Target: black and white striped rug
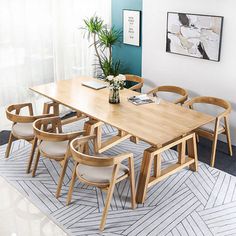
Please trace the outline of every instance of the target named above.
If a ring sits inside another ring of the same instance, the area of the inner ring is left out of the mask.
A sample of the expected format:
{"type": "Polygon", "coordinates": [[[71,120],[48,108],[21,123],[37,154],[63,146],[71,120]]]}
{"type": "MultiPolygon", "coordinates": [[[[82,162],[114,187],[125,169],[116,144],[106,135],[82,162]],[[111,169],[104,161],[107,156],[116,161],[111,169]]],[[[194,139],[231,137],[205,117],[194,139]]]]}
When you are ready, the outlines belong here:
{"type": "MultiPolygon", "coordinates": [[[[123,181],[117,184],[108,217],[106,227],[103,233],[98,231],[105,199],[105,193],[98,189],[82,184],[77,181],[73,195],[73,201],[71,205],[67,207],[65,203],[72,171],[72,162],[70,164],[66,174],[62,191],[62,195],[58,200],[54,197],[60,172],[60,166],[56,163],[47,159],[41,159],[39,165],[36,177],[33,178],[25,173],[26,165],[29,155],[31,147],[29,144],[23,141],[14,142],[10,158],[6,160],[4,156],[6,146],[0,146],[0,174],[22,193],[43,212],[70,235],[128,235],[132,236],[139,235],[167,235],[171,236],[216,235],[236,235],[236,178],[202,163],[199,164],[199,170],[196,174],[186,169],[162,181],[148,191],[147,198],[144,205],[139,204],[137,209],[132,210],[130,206],[130,198],[129,181],[123,181]]],[[[135,160],[136,184],[137,182],[142,158],[143,150],[149,146],[142,142],[136,145],[127,140],[120,144],[105,153],[112,155],[129,151],[134,152],[135,160]]],[[[177,156],[175,151],[169,150],[163,154],[163,168],[176,161],[177,156]]],[[[103,138],[106,139],[117,132],[109,126],[103,126],[103,138]]],[[[77,130],[81,127],[81,123],[66,126],[66,130],[77,130]]]]}

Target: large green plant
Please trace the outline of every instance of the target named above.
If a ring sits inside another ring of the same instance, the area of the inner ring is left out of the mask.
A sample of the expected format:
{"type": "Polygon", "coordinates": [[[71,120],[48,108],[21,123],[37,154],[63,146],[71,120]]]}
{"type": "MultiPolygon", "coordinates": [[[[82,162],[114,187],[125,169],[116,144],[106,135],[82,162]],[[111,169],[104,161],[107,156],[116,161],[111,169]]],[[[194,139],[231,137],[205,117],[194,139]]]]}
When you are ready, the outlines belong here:
{"type": "Polygon", "coordinates": [[[120,72],[120,64],[121,66],[120,60],[118,60],[114,62],[112,58],[112,47],[120,42],[121,32],[120,30],[117,30],[113,27],[109,29],[104,23],[104,22],[101,18],[97,16],[93,16],[93,17],[84,20],[84,26],[83,28],[87,34],[89,40],[92,40],[96,55],[98,59],[99,66],[101,70],[101,72],[99,76],[104,78],[110,75],[112,75],[117,76],[120,72]]]}

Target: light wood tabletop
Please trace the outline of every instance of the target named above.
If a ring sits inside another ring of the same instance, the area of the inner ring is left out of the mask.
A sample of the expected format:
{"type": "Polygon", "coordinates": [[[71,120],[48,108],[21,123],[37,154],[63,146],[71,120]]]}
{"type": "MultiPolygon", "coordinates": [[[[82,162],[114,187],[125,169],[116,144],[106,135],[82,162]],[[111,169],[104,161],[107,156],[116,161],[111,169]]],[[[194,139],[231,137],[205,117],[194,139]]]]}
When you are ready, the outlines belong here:
{"type": "Polygon", "coordinates": [[[127,101],[128,97],[139,94],[136,92],[126,89],[120,91],[121,100],[121,104],[111,104],[108,102],[109,96],[109,89],[107,88],[99,90],[95,90],[84,86],[80,83],[90,80],[96,80],[88,77],[82,77],[74,79],[57,81],[56,83],[45,84],[31,88],[31,90],[68,107],[81,112],[91,117],[109,124],[113,126],[145,141],[155,146],[159,147],[168,142],[179,137],[180,137],[213,120],[214,118],[208,115],[191,110],[168,102],[162,101],[158,104],[155,103],[137,106],[127,101]]]}

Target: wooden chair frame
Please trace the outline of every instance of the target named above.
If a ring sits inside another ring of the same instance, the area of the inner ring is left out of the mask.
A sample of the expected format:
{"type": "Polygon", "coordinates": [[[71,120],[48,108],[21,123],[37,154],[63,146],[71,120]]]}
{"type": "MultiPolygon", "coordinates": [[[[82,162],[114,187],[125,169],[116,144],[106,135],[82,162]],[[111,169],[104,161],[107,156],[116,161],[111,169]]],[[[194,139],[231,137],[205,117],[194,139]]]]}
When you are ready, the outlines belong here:
{"type": "Polygon", "coordinates": [[[67,205],[69,205],[71,201],[72,197],[73,190],[77,176],[80,181],[89,185],[97,187],[103,189],[108,189],[106,202],[101,221],[100,226],[100,230],[103,231],[105,226],[107,216],[111,201],[115,185],[117,183],[127,178],[130,178],[131,194],[131,203],[133,210],[136,206],[135,197],[135,190],[134,167],[133,153],[125,153],[117,156],[111,157],[104,157],[90,156],[88,153],[88,142],[94,140],[95,136],[86,136],[84,137],[78,138],[74,140],[70,143],[70,149],[75,163],[74,168],[67,199],[67,205]],[[82,164],[90,166],[99,167],[104,167],[113,166],[112,179],[111,177],[110,183],[101,183],[91,182],[84,179],[76,174],[76,169],[79,164],[82,164]],[[119,178],[116,178],[122,161],[126,160],[128,158],[129,166],[129,172],[119,178]]]}
{"type": "Polygon", "coordinates": [[[143,87],[144,83],[144,79],[141,77],[136,75],[126,74],[125,77],[126,77],[126,81],[137,82],[135,83],[138,83],[133,86],[129,88],[131,90],[141,92],[141,88],[143,87]]]}
{"type": "MultiPolygon", "coordinates": [[[[24,104],[20,104],[10,105],[6,110],[6,115],[9,120],[13,122],[13,126],[17,123],[32,123],[36,120],[42,118],[51,117],[55,115],[53,114],[46,114],[34,116],[32,103],[22,103],[24,104]],[[27,116],[20,115],[21,111],[25,108],[28,108],[28,111],[29,115],[27,116]]],[[[5,158],[8,158],[9,156],[13,140],[16,139],[22,139],[27,141],[32,144],[32,150],[30,156],[30,160],[33,159],[34,153],[35,153],[36,143],[34,142],[34,138],[28,138],[16,135],[11,131],[6,151],[5,156],[5,158]]],[[[29,174],[30,170],[31,163],[28,163],[27,172],[29,174]]],[[[49,103],[48,102],[47,107],[53,107],[54,105],[53,103],[49,103]]],[[[44,103],[44,111],[46,106],[44,103]]]]}
{"type": "Polygon", "coordinates": [[[181,97],[173,102],[175,104],[182,104],[180,105],[184,104],[184,103],[188,98],[188,92],[184,89],[180,87],[174,86],[160,86],[156,88],[155,88],[147,93],[148,94],[152,94],[153,96],[157,96],[156,93],[161,92],[169,92],[181,95],[183,97],[181,97]]]}
{"type": "MultiPolygon", "coordinates": [[[[53,109],[53,113],[55,116],[59,116],[60,112],[59,105],[60,107],[60,104],[54,101],[49,101],[51,102],[44,103],[44,107],[43,114],[49,114],[51,109],[52,107],[53,109]]],[[[76,110],[75,115],[71,116],[68,118],[64,118],[61,123],[63,124],[61,125],[64,125],[72,123],[85,118],[88,116],[86,116],[80,112],[76,110]]]]}
{"type": "Polygon", "coordinates": [[[189,107],[189,108],[194,110],[193,105],[198,103],[209,104],[217,106],[225,109],[225,111],[216,116],[215,121],[215,127],[214,132],[207,131],[200,128],[196,130],[197,135],[204,137],[213,141],[211,158],[211,162],[210,165],[214,168],[216,152],[218,138],[219,134],[223,134],[226,135],[228,147],[229,155],[231,156],[233,155],[232,148],[230,132],[229,123],[229,115],[231,111],[232,110],[231,105],[228,101],[218,98],[212,97],[198,97],[194,98],[185,104],[185,106],[189,107]],[[224,124],[224,128],[221,130],[219,129],[220,123],[223,119],[224,124]]]}
{"type": "MultiPolygon", "coordinates": [[[[101,122],[92,119],[88,121],[84,124],[84,130],[75,132],[62,133],[62,122],[61,118],[56,116],[48,118],[40,119],[36,120],[33,125],[35,136],[34,142],[37,144],[43,141],[49,141],[53,142],[68,141],[68,146],[65,155],[57,157],[48,155],[38,148],[37,154],[32,174],[32,177],[34,177],[36,173],[37,168],[40,156],[41,155],[44,157],[58,161],[62,167],[62,171],[60,176],[56,193],[56,199],[60,196],[63,180],[65,175],[68,163],[69,157],[71,156],[70,147],[70,142],[74,139],[81,135],[89,135],[96,134],[95,137],[96,137],[95,144],[96,149],[98,149],[98,142],[101,140],[97,138],[98,131],[101,125],[101,122]]],[[[32,163],[31,159],[28,163],[32,163]]]]}
{"type": "MultiPolygon", "coordinates": [[[[68,147],[66,152],[64,155],[55,157],[55,156],[48,155],[38,148],[33,170],[32,173],[32,177],[35,177],[36,172],[40,156],[41,155],[44,157],[57,161],[61,164],[62,168],[62,170],[58,184],[56,195],[56,198],[58,198],[60,194],[63,181],[68,163],[68,160],[71,154],[70,153],[69,145],[70,141],[79,136],[84,134],[84,130],[76,132],[62,133],[62,123],[60,117],[56,116],[52,117],[39,119],[34,122],[33,125],[35,135],[34,142],[36,145],[41,143],[43,141],[57,142],[68,141],[68,147]]],[[[28,163],[32,163],[32,159],[30,159],[28,163]]]]}

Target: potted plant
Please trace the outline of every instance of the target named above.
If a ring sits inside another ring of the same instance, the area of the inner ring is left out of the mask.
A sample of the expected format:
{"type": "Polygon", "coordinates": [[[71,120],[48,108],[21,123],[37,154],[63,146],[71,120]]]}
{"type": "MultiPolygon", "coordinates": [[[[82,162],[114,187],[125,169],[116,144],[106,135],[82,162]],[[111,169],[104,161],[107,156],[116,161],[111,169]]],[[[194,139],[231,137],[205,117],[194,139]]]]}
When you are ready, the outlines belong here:
{"type": "Polygon", "coordinates": [[[120,42],[121,34],[121,30],[116,30],[113,26],[112,28],[108,28],[108,26],[104,24],[104,22],[101,18],[97,16],[93,16],[93,17],[84,20],[84,26],[83,28],[88,37],[89,40],[92,40],[92,46],[94,46],[95,52],[98,60],[98,64],[100,69],[101,70],[97,73],[99,78],[105,79],[107,76],[111,75],[115,76],[119,75],[120,67],[120,60],[114,61],[112,57],[112,47],[120,42]]]}

